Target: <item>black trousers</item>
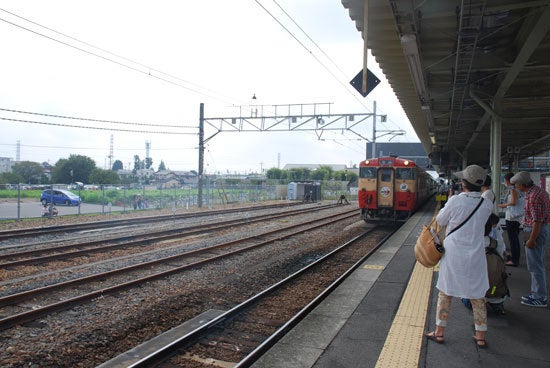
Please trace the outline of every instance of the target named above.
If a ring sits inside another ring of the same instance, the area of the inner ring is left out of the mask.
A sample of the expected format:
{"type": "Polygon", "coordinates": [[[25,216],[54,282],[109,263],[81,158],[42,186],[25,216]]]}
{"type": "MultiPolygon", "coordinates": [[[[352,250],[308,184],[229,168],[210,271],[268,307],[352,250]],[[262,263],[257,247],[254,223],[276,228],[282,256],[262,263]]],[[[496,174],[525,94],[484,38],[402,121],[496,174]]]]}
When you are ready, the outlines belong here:
{"type": "Polygon", "coordinates": [[[520,225],[519,221],[513,221],[505,220],[506,228],[510,245],[511,260],[514,264],[518,265],[519,263],[521,251],[521,247],[519,239],[520,225]]]}

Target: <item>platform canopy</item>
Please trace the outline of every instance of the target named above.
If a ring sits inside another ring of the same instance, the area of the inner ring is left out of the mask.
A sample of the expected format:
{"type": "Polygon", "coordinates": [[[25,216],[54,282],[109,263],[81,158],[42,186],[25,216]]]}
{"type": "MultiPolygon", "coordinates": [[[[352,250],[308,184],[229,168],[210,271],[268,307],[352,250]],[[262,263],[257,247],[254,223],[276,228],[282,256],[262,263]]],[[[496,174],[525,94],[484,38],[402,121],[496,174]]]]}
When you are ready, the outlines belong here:
{"type": "Polygon", "coordinates": [[[417,0],[341,0],[357,28],[392,87],[426,151],[437,152],[443,166],[452,168],[472,163],[488,166],[498,161],[489,157],[498,155],[504,161],[539,155],[550,150],[550,1],[511,1],[507,0],[479,1],[417,0]],[[497,151],[491,151],[489,147],[497,147],[497,151]]]}

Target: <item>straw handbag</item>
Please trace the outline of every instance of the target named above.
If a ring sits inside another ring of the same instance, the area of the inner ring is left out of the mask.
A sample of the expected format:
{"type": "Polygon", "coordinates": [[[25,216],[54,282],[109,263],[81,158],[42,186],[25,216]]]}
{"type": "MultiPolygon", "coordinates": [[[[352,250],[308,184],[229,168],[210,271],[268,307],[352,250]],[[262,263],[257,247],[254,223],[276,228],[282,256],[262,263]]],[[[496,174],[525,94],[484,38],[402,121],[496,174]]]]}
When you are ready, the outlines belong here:
{"type": "Polygon", "coordinates": [[[429,225],[423,225],[422,230],[416,242],[414,249],[414,253],[416,258],[419,263],[428,268],[433,267],[438,263],[444,251],[442,234],[444,237],[444,231],[437,229],[438,225],[434,218],[429,225]]]}
{"type": "MultiPolygon", "coordinates": [[[[419,263],[428,268],[434,267],[440,260],[444,252],[443,242],[445,237],[445,228],[440,226],[437,223],[434,218],[429,225],[423,225],[422,230],[416,242],[414,249],[415,257],[419,263]]],[[[481,205],[484,199],[482,198],[471,214],[459,225],[448,233],[446,236],[448,236],[455,231],[462,227],[474,214],[481,205]]]]}

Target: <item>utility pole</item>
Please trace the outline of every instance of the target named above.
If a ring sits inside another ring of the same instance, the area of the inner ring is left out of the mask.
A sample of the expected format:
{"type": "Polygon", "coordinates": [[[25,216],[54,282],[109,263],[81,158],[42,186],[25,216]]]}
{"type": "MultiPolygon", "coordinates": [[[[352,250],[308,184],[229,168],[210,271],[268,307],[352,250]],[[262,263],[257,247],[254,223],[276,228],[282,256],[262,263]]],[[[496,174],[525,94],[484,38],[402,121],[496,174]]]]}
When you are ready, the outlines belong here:
{"type": "MultiPolygon", "coordinates": [[[[385,134],[378,135],[378,139],[379,138],[386,135],[392,135],[392,138],[389,140],[398,135],[404,135],[405,131],[400,129],[398,130],[376,130],[376,123],[377,117],[381,117],[381,122],[386,122],[387,115],[376,115],[376,101],[373,101],[373,115],[372,113],[373,122],[372,141],[371,158],[377,157],[376,148],[376,144],[377,132],[385,134]]],[[[366,154],[368,157],[368,151],[366,148],[366,154]]],[[[368,141],[367,144],[368,146],[368,141]]]]}
{"type": "Polygon", "coordinates": [[[376,156],[376,101],[373,101],[373,122],[372,149],[372,153],[371,158],[375,158],[376,156]]]}
{"type": "Polygon", "coordinates": [[[204,169],[203,171],[204,159],[204,103],[200,103],[199,129],[199,152],[198,175],[198,207],[201,208],[202,206],[202,192],[204,169]]]}

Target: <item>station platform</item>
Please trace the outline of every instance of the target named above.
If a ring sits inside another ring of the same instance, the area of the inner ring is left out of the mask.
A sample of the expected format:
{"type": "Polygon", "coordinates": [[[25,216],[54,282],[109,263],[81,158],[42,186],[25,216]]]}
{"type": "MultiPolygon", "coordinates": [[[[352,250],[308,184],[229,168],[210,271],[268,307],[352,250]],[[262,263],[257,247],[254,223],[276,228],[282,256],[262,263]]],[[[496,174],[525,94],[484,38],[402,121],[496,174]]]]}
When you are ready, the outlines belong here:
{"type": "MultiPolygon", "coordinates": [[[[423,337],[423,333],[434,329],[437,298],[437,268],[428,269],[417,263],[414,256],[414,245],[422,224],[428,224],[435,212],[435,204],[431,202],[409,219],[375,254],[362,265],[304,319],[260,359],[253,364],[254,368],[309,368],[428,367],[478,367],[489,368],[528,367],[534,368],[550,367],[550,312],[548,308],[535,308],[522,305],[519,299],[530,291],[530,275],[527,271],[523,252],[520,266],[507,268],[511,296],[505,303],[506,315],[497,315],[488,308],[487,349],[479,349],[475,344],[472,337],[474,333],[472,312],[464,306],[459,299],[454,297],[445,334],[445,344],[438,344],[423,337]]],[[[548,268],[550,252],[546,252],[548,268]]]]}

